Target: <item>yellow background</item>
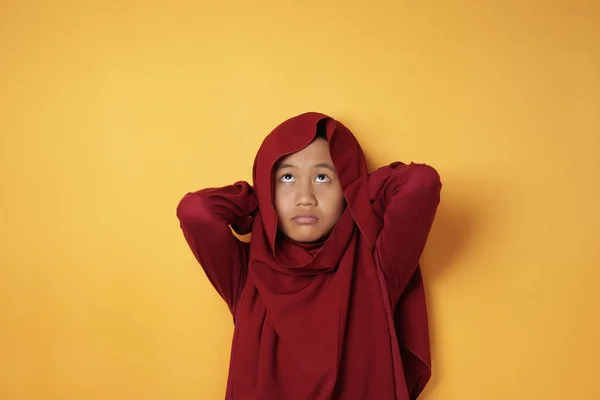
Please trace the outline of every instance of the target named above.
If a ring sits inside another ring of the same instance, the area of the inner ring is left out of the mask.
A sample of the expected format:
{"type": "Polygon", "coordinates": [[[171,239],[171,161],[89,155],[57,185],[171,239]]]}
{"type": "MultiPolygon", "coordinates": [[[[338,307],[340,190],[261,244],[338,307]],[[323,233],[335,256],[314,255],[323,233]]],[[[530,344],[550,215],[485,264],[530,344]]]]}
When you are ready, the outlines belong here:
{"type": "Polygon", "coordinates": [[[328,113],[346,123],[360,139],[372,167],[396,160],[425,162],[438,168],[444,183],[442,202],[423,260],[431,318],[434,375],[423,397],[428,400],[598,399],[600,395],[600,252],[600,5],[594,1],[402,2],[233,1],[91,2],[2,1],[0,5],[0,399],[106,400],[111,399],[223,399],[232,327],[231,318],[187,248],[175,216],[175,207],[184,192],[250,178],[253,157],[263,137],[280,121],[309,109],[328,113]]]}

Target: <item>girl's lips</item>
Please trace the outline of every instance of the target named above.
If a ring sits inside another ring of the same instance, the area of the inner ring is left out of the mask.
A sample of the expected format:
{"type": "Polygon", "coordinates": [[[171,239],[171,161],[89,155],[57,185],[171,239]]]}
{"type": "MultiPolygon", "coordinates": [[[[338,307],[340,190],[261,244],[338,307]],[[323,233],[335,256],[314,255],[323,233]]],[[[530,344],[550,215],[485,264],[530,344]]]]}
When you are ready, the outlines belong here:
{"type": "Polygon", "coordinates": [[[319,219],[315,216],[307,215],[306,216],[302,215],[301,216],[297,216],[293,218],[293,221],[299,224],[312,224],[316,223],[319,219]]]}

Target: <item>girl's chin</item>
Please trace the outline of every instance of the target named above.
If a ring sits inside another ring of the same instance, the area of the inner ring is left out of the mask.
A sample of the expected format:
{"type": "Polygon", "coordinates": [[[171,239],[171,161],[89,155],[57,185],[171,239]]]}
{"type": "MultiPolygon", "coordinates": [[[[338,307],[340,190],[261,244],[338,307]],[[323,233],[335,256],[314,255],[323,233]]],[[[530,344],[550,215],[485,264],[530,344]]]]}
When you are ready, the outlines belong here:
{"type": "Polygon", "coordinates": [[[294,242],[302,244],[316,244],[324,242],[328,237],[330,233],[324,234],[285,234],[284,232],[284,236],[288,239],[294,242]]]}

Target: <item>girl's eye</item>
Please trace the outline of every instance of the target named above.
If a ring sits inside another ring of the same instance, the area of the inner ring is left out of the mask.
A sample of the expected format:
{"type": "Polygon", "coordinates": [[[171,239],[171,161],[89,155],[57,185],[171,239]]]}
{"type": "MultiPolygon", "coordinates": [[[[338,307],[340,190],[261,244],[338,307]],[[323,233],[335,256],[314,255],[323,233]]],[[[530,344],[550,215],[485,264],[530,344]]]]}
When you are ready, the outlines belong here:
{"type": "Polygon", "coordinates": [[[318,176],[317,174],[316,182],[321,183],[325,183],[330,181],[328,180],[330,180],[328,176],[324,174],[319,174],[318,176]]]}
{"type": "Polygon", "coordinates": [[[290,183],[288,182],[293,182],[294,178],[291,174],[284,174],[280,179],[281,182],[290,183]]]}

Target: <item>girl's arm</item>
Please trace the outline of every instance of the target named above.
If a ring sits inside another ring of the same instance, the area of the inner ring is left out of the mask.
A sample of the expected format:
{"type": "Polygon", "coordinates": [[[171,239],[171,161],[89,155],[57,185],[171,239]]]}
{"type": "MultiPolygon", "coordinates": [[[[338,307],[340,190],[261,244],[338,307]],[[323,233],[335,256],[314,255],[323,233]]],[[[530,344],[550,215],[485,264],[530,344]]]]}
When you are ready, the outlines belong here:
{"type": "Polygon", "coordinates": [[[386,278],[391,304],[394,310],[394,320],[402,360],[403,368],[410,399],[416,399],[422,391],[431,376],[431,362],[425,294],[419,265],[419,261],[432,225],[440,199],[441,185],[440,177],[434,168],[423,164],[412,164],[407,165],[397,162],[376,171],[369,178],[371,196],[375,211],[383,217],[384,225],[376,243],[375,255],[386,278]]]}
{"type": "Polygon", "coordinates": [[[186,194],[180,201],[177,208],[177,214],[183,234],[194,255],[202,267],[211,283],[226,302],[232,312],[242,289],[246,274],[248,258],[248,244],[238,240],[232,232],[230,226],[239,234],[245,234],[251,231],[251,216],[258,206],[252,187],[246,182],[241,181],[231,185],[219,188],[209,188],[186,194]]]}
{"type": "Polygon", "coordinates": [[[375,252],[386,278],[390,292],[390,296],[393,301],[397,300],[415,273],[419,259],[425,246],[437,209],[440,200],[441,184],[440,177],[434,168],[425,164],[405,164],[397,162],[373,172],[369,178],[371,196],[374,209],[383,219],[383,227],[376,244],[375,252]]]}

